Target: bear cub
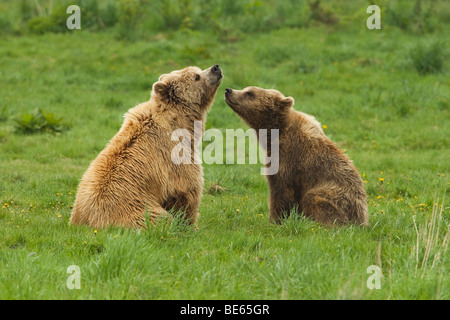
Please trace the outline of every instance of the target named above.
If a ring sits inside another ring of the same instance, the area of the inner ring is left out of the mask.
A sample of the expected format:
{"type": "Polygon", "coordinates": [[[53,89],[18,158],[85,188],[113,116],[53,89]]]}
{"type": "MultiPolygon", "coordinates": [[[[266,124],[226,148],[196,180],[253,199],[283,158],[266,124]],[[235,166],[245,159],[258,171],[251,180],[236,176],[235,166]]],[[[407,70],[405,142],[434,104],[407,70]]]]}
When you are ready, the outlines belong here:
{"type": "MultiPolygon", "coordinates": [[[[278,91],[272,89],[268,90],[256,87],[248,87],[242,90],[235,90],[227,88],[225,92],[225,101],[249,126],[257,131],[261,129],[278,129],[279,137],[278,141],[279,163],[278,172],[272,175],[267,175],[270,192],[269,204],[270,210],[270,220],[279,223],[295,209],[314,220],[327,225],[343,225],[351,223],[363,226],[368,225],[368,217],[367,198],[363,182],[357,170],[350,159],[325,135],[319,123],[314,117],[293,109],[294,99],[290,97],[285,97],[278,91]]],[[[266,151],[267,155],[274,158],[269,144],[266,151]]]]}

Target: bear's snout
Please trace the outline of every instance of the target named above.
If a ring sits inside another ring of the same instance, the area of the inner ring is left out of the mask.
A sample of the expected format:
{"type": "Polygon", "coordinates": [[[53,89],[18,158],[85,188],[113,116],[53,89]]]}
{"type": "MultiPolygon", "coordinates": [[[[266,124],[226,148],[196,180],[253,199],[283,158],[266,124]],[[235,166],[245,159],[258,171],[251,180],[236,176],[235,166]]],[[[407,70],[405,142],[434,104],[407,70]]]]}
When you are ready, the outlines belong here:
{"type": "Polygon", "coordinates": [[[233,89],[229,88],[226,88],[225,91],[225,101],[228,105],[234,109],[235,103],[233,100],[233,89]]]}
{"type": "Polygon", "coordinates": [[[211,71],[214,73],[221,74],[221,70],[219,65],[215,64],[217,65],[215,65],[211,67],[211,71]]]}
{"type": "Polygon", "coordinates": [[[222,70],[221,70],[220,66],[216,64],[217,65],[212,66],[210,70],[210,72],[220,80],[223,78],[222,70]]]}

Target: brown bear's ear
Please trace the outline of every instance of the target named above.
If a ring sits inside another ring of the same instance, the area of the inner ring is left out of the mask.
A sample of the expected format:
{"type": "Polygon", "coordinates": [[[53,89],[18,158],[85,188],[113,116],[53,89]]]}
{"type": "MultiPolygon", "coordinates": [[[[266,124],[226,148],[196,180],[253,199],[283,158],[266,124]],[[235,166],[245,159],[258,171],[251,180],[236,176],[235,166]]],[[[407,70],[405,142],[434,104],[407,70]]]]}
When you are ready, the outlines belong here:
{"type": "Polygon", "coordinates": [[[294,104],[294,99],[291,97],[283,97],[282,99],[281,97],[279,104],[281,109],[287,109],[293,106],[294,104]]]}
{"type": "Polygon", "coordinates": [[[162,100],[167,100],[169,97],[169,89],[167,84],[159,81],[160,82],[156,82],[153,86],[153,92],[157,94],[162,100]]]}

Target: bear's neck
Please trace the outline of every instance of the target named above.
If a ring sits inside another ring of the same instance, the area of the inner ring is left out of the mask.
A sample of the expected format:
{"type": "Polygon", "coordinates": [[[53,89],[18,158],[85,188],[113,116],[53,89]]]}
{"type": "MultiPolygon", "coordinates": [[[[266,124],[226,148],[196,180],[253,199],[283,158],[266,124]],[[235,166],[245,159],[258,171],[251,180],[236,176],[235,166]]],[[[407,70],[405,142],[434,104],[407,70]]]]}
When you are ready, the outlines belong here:
{"type": "Polygon", "coordinates": [[[197,111],[187,106],[181,105],[165,105],[155,101],[150,100],[149,106],[150,108],[150,113],[152,117],[159,125],[172,132],[178,129],[184,129],[193,135],[203,134],[206,120],[206,110],[197,111]]]}

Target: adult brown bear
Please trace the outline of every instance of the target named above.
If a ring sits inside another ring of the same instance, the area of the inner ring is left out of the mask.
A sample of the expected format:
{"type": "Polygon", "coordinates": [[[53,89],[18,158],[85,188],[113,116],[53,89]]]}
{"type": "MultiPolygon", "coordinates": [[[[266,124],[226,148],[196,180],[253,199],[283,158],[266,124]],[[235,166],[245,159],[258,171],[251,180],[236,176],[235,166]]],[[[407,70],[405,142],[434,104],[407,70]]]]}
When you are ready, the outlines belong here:
{"type": "Polygon", "coordinates": [[[190,223],[195,223],[198,216],[198,206],[202,195],[203,181],[203,173],[201,164],[193,159],[198,157],[196,147],[192,144],[191,164],[173,163],[171,155],[172,150],[178,142],[171,139],[171,134],[178,129],[186,129],[194,140],[194,122],[198,121],[204,124],[207,114],[223,76],[219,66],[215,65],[203,71],[197,67],[190,67],[162,75],[154,85],[149,101],[138,105],[128,111],[121,129],[91,164],[80,182],[70,222],[74,224],[85,224],[99,229],[110,225],[132,227],[145,227],[145,214],[152,221],[161,216],[167,216],[170,210],[183,211],[185,219],[190,223]]]}

